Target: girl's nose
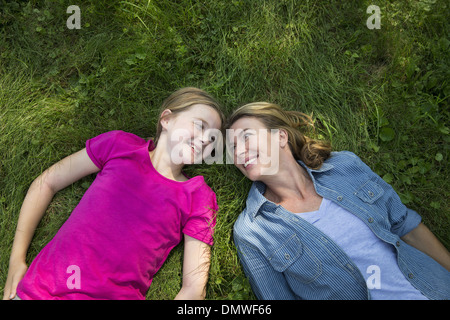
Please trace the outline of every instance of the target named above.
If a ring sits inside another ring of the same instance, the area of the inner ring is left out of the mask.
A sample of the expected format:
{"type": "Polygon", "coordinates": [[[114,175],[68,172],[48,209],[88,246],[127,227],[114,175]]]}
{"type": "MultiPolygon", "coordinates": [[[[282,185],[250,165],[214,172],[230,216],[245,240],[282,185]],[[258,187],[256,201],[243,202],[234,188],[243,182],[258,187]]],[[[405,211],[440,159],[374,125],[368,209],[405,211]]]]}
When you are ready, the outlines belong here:
{"type": "Polygon", "coordinates": [[[202,145],[205,145],[211,142],[209,140],[203,133],[200,137],[199,141],[200,141],[202,145]]]}
{"type": "Polygon", "coordinates": [[[200,139],[199,139],[202,144],[202,145],[206,145],[214,142],[216,138],[215,136],[211,134],[207,131],[205,131],[200,135],[200,139]]]}

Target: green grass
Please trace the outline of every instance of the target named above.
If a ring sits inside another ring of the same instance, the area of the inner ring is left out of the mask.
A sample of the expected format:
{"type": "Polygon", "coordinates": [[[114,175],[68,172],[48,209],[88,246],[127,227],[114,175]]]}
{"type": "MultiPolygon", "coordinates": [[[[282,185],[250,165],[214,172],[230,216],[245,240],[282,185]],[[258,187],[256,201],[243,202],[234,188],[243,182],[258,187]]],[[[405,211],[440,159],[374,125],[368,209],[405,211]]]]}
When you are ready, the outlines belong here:
{"type": "MultiPolygon", "coordinates": [[[[76,1],[81,10],[81,30],[68,30],[66,25],[68,1],[0,1],[0,295],[6,280],[8,261],[20,207],[29,185],[42,171],[63,157],[83,148],[85,140],[105,131],[120,129],[145,137],[154,135],[158,108],[165,97],[182,86],[197,86],[209,91],[223,103],[226,113],[243,104],[257,100],[273,101],[286,108],[313,114],[316,120],[317,136],[331,140],[335,150],[352,150],[397,190],[405,204],[421,214],[424,221],[445,245],[450,249],[449,174],[448,168],[449,136],[449,11],[442,1],[378,1],[381,11],[381,30],[369,30],[366,26],[368,1],[335,1],[244,0],[222,1],[161,0],[157,1],[76,1]]],[[[217,223],[207,295],[207,299],[254,299],[238,262],[232,238],[232,226],[243,207],[250,184],[232,165],[200,165],[187,169],[190,175],[204,174],[208,183],[216,192],[220,208],[217,223]]],[[[53,236],[74,208],[93,179],[87,177],[56,195],[37,231],[28,254],[29,263],[53,236]]],[[[182,245],[175,248],[153,282],[147,299],[173,299],[181,285],[182,245]]]]}

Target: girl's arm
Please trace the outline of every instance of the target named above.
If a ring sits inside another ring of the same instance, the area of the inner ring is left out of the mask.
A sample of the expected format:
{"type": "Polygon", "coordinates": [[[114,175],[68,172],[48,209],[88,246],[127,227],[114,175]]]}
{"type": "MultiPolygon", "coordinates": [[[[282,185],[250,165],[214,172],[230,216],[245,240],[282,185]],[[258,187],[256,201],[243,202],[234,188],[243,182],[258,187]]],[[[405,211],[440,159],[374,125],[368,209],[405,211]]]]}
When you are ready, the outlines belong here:
{"type": "Polygon", "coordinates": [[[206,243],[184,234],[184,248],[183,271],[183,276],[182,287],[175,298],[177,300],[201,300],[205,299],[206,293],[206,286],[209,274],[210,260],[210,247],[206,243]]]}
{"type": "Polygon", "coordinates": [[[450,253],[445,247],[423,223],[420,223],[417,227],[402,237],[401,239],[410,245],[421,251],[431,257],[449,271],[450,271],[450,253]]]}
{"type": "Polygon", "coordinates": [[[3,299],[12,299],[16,294],[16,289],[19,282],[23,277],[27,269],[26,260],[26,255],[36,228],[43,216],[55,193],[85,176],[100,171],[88,155],[85,148],[82,150],[63,159],[52,166],[35,179],[31,185],[27,193],[21,208],[10,258],[8,277],[6,282],[3,299]]]}

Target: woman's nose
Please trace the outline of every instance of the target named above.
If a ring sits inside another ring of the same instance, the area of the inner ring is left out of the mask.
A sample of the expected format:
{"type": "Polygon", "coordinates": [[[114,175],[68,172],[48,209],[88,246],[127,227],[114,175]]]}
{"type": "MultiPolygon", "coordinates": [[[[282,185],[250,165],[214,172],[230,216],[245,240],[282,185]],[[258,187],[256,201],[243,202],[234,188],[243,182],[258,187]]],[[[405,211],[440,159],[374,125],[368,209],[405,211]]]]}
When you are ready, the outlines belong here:
{"type": "Polygon", "coordinates": [[[244,143],[238,143],[235,147],[235,154],[237,157],[241,157],[245,156],[245,155],[247,151],[246,144],[244,143]]]}

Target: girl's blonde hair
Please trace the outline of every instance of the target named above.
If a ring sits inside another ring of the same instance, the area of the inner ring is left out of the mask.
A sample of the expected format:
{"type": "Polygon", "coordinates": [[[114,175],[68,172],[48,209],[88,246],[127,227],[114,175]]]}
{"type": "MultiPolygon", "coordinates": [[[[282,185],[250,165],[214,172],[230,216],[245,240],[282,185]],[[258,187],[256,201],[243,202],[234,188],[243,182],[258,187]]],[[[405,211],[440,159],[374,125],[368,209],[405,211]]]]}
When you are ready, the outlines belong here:
{"type": "Polygon", "coordinates": [[[154,140],[155,147],[156,146],[162,131],[161,120],[161,115],[163,111],[167,109],[171,111],[171,114],[164,117],[176,116],[179,113],[186,111],[192,106],[200,104],[209,106],[216,110],[220,117],[222,127],[220,128],[223,132],[223,126],[225,122],[225,117],[221,109],[220,105],[213,97],[203,90],[198,88],[192,87],[185,87],[174,92],[168,97],[164,100],[160,108],[160,109],[156,132],[154,140]]]}
{"type": "Polygon", "coordinates": [[[232,124],[242,117],[251,117],[256,118],[262,122],[268,129],[284,129],[288,135],[288,143],[291,151],[295,159],[304,162],[309,168],[314,169],[320,168],[324,161],[330,156],[331,150],[331,146],[328,142],[320,140],[312,139],[302,133],[302,131],[307,131],[314,128],[314,123],[311,117],[303,113],[296,111],[286,111],[276,104],[265,102],[253,102],[245,105],[235,110],[229,118],[226,127],[230,128],[232,124]]]}

